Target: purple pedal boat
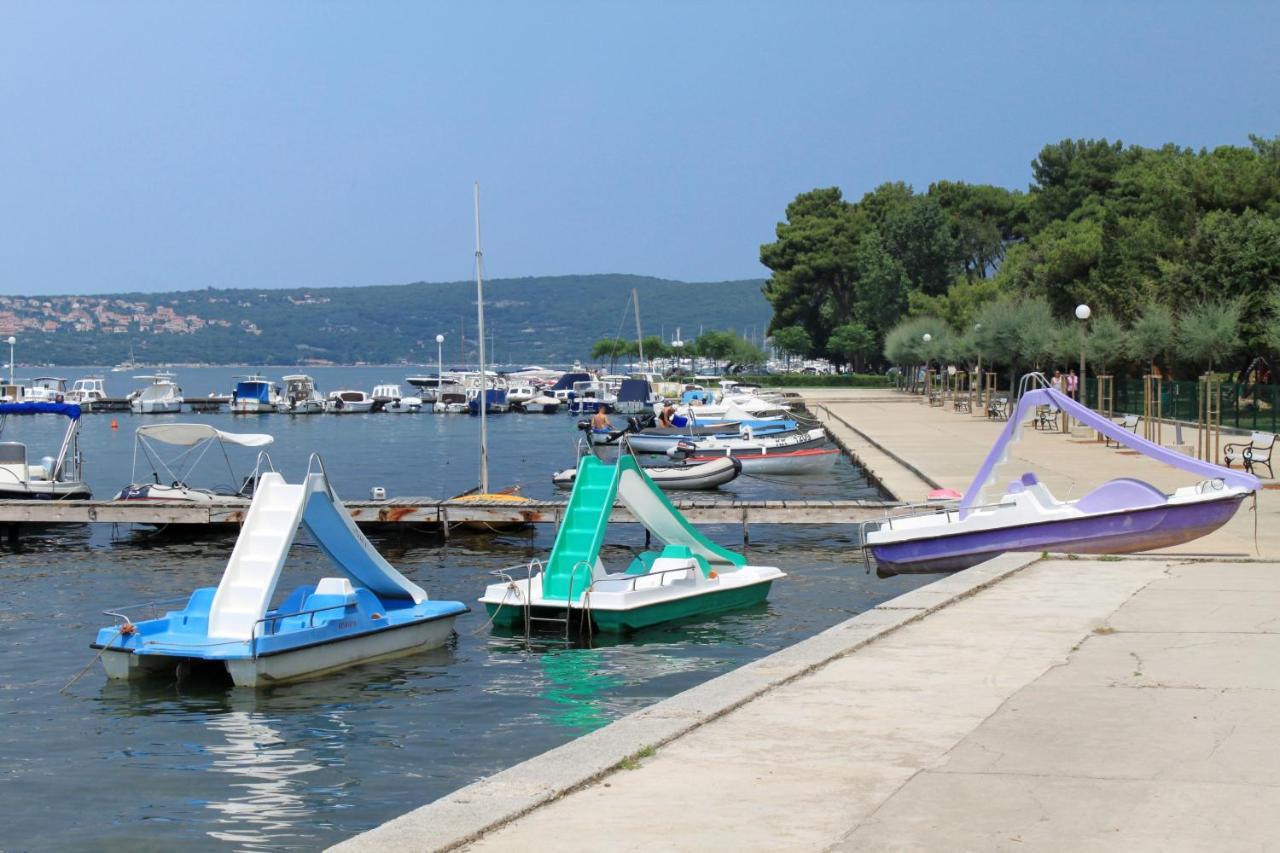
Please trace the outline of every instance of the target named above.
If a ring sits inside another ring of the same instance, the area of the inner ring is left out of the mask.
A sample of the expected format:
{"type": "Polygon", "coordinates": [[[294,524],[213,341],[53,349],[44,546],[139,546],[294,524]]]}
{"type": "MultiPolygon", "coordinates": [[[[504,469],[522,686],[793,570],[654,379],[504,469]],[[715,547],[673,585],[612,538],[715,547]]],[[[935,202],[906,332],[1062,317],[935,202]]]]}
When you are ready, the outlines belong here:
{"type": "Polygon", "coordinates": [[[1252,475],[1199,460],[1136,436],[1054,389],[1042,388],[1024,393],[1016,410],[957,507],[938,507],[928,512],[887,519],[864,535],[865,546],[875,558],[879,575],[959,571],[1009,551],[1049,551],[1080,554],[1115,554],[1145,551],[1188,542],[1216,530],[1232,518],[1245,498],[1260,489],[1260,481],[1252,475]],[[1143,454],[1207,479],[1167,494],[1142,481],[1130,478],[1113,479],[1073,502],[1056,500],[1031,472],[1014,481],[995,504],[983,504],[983,492],[994,480],[994,468],[1005,459],[1008,446],[1017,440],[1023,417],[1036,405],[1053,405],[1095,430],[1143,454]]]}

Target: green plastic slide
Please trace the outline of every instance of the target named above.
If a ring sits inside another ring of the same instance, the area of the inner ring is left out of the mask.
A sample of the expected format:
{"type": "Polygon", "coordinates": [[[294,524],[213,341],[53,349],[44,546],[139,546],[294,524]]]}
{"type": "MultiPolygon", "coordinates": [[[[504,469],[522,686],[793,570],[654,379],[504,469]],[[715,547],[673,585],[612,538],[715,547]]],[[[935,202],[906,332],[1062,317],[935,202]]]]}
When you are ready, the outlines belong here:
{"type": "Polygon", "coordinates": [[[543,597],[577,600],[590,585],[614,502],[618,499],[657,538],[668,545],[682,546],[705,561],[704,572],[730,570],[746,564],[745,558],[708,540],[683,517],[631,456],[623,455],[616,464],[605,463],[589,455],[581,460],[571,496],[544,575],[543,597]]]}

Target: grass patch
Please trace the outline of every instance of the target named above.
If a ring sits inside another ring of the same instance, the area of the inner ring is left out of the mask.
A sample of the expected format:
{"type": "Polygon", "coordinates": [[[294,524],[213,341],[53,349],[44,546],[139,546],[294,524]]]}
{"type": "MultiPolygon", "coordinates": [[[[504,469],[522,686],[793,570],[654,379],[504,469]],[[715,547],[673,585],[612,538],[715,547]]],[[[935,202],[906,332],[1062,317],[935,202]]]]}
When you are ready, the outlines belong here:
{"type": "Polygon", "coordinates": [[[1108,635],[1116,633],[1116,629],[1110,626],[1100,626],[1093,629],[1093,633],[1099,635],[1108,635]]]}
{"type": "Polygon", "coordinates": [[[1122,557],[1115,555],[1102,555],[1098,557],[1098,561],[1107,562],[1117,562],[1121,561],[1122,557]]]}
{"type": "Polygon", "coordinates": [[[628,770],[634,770],[639,769],[643,760],[653,756],[656,751],[654,747],[650,745],[644,747],[632,755],[622,760],[618,765],[621,769],[628,770]]]}

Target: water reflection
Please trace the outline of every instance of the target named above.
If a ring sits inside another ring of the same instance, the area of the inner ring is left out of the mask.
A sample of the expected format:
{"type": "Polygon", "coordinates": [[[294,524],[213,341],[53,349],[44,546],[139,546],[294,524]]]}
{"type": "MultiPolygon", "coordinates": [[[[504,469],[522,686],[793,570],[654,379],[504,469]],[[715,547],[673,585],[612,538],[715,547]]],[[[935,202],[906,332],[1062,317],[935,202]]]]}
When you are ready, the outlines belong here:
{"type": "MultiPolygon", "coordinates": [[[[296,845],[308,835],[299,831],[312,810],[303,794],[306,782],[298,777],[321,770],[310,750],[288,745],[267,715],[248,711],[233,710],[227,713],[207,717],[205,723],[209,729],[222,735],[227,742],[205,747],[214,758],[210,771],[231,775],[234,780],[226,787],[233,795],[224,800],[207,802],[207,807],[219,815],[208,835],[217,840],[235,843],[239,849],[269,849],[283,844],[296,845]]],[[[341,738],[345,729],[339,714],[330,714],[334,724],[331,737],[341,738]]]]}

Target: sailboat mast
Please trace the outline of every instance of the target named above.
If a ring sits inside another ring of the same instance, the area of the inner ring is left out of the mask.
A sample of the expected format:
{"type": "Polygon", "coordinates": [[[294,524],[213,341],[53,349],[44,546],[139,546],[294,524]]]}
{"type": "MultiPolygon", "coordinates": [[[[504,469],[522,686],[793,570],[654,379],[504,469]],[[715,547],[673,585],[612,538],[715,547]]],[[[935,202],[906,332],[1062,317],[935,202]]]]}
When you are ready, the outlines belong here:
{"type": "Polygon", "coordinates": [[[486,495],[489,491],[487,445],[487,380],[485,362],[485,338],[483,284],[483,264],[480,229],[480,193],[478,181],[474,187],[475,238],[475,260],[478,326],[479,395],[478,399],[480,420],[480,492],[486,495]]]}
{"type": "Polygon", "coordinates": [[[633,288],[632,297],[635,313],[636,330],[639,358],[642,369],[646,369],[645,364],[639,307],[637,290],[633,288]]]}

